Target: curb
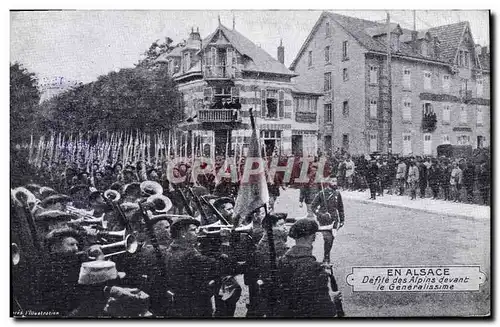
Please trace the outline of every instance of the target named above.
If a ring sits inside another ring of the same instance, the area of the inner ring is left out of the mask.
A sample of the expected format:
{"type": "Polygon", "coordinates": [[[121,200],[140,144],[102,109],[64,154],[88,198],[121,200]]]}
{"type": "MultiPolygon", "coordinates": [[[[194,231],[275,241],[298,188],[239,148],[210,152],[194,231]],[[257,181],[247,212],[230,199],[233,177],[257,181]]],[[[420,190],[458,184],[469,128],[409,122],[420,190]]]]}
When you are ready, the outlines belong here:
{"type": "Polygon", "coordinates": [[[428,209],[422,208],[413,208],[394,204],[382,203],[375,200],[367,200],[363,199],[351,198],[347,196],[343,196],[343,199],[350,200],[367,204],[374,204],[386,207],[395,208],[405,209],[409,211],[417,211],[447,216],[460,218],[465,219],[476,220],[483,221],[491,217],[476,217],[468,215],[451,213],[445,212],[440,212],[428,209]]]}

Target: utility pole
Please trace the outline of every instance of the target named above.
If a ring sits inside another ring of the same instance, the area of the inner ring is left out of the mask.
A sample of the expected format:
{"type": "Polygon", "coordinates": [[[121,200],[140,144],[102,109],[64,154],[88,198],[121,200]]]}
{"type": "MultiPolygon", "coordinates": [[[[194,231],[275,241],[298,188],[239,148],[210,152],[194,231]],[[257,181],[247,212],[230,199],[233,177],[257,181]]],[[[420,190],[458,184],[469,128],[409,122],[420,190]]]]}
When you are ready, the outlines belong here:
{"type": "Polygon", "coordinates": [[[391,36],[390,15],[387,11],[387,81],[388,85],[387,92],[387,121],[388,125],[387,129],[388,135],[388,153],[392,153],[392,94],[391,59],[391,45],[392,41],[391,36]]]}
{"type": "Polygon", "coordinates": [[[416,31],[416,10],[413,10],[413,30],[416,31]]]}

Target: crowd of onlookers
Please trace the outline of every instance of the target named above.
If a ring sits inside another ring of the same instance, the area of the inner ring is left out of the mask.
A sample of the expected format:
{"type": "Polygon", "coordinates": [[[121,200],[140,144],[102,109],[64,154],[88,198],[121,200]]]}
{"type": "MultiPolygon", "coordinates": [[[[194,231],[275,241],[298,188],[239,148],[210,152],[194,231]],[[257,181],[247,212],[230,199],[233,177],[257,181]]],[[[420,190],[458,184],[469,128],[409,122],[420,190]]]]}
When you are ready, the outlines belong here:
{"type": "Polygon", "coordinates": [[[430,196],[434,199],[443,199],[447,201],[489,204],[490,190],[490,167],[489,160],[475,160],[475,158],[458,158],[410,156],[402,157],[394,155],[376,155],[369,158],[362,156],[351,156],[347,154],[333,156],[329,159],[332,168],[331,175],[337,176],[339,187],[344,190],[363,191],[370,188],[372,198],[386,194],[409,195],[412,200],[419,196],[423,198],[430,196]],[[474,197],[477,191],[479,198],[474,197]]]}

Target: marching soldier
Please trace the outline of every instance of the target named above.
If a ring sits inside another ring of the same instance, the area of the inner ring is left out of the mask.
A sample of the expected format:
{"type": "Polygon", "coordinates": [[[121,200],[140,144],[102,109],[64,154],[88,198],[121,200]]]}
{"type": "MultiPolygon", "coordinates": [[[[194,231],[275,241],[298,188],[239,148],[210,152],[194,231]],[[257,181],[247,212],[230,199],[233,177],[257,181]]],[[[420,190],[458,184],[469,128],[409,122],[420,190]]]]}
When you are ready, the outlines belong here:
{"type": "MultiPolygon", "coordinates": [[[[337,189],[337,178],[330,178],[327,182],[327,187],[321,189],[314,199],[311,205],[311,210],[316,214],[318,222],[321,226],[325,226],[333,224],[333,229],[337,230],[343,227],[345,218],[342,198],[340,193],[337,189]]],[[[324,245],[324,258],[323,262],[330,262],[330,252],[333,245],[334,236],[332,231],[323,231],[324,245]]]]}

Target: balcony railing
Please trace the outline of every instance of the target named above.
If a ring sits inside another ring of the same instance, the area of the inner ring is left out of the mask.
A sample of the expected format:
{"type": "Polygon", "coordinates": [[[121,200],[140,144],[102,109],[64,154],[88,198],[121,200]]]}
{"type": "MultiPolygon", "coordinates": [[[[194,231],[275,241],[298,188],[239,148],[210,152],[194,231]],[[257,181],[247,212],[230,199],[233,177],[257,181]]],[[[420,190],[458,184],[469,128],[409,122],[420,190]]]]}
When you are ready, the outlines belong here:
{"type": "Polygon", "coordinates": [[[236,77],[234,76],[235,71],[233,67],[228,65],[205,65],[204,68],[204,76],[205,78],[214,79],[230,79],[236,77]]]}
{"type": "Polygon", "coordinates": [[[239,110],[235,109],[198,109],[198,121],[201,122],[237,122],[241,121],[239,113],[239,110]]]}
{"type": "Polygon", "coordinates": [[[460,90],[460,97],[462,100],[466,102],[471,100],[472,98],[472,90],[460,90]]]}

